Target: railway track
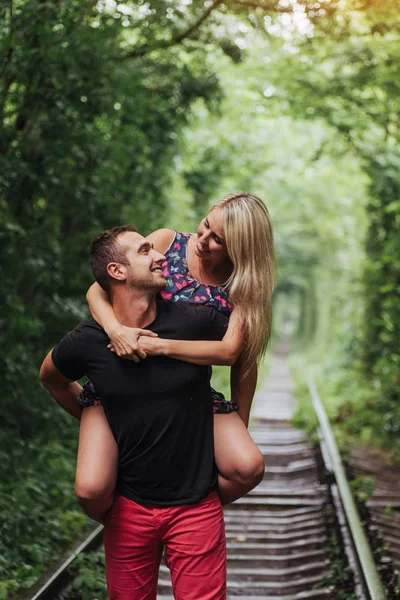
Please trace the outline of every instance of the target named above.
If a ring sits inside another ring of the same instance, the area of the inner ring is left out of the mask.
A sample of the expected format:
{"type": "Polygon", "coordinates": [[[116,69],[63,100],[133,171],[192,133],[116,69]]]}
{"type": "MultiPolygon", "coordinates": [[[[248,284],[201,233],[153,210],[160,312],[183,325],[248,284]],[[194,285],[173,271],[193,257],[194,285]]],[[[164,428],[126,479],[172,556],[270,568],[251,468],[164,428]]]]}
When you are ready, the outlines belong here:
{"type": "MultiPolygon", "coordinates": [[[[228,562],[228,597],[252,598],[256,596],[269,600],[280,598],[287,600],[308,598],[316,600],[334,598],[333,590],[326,586],[313,590],[326,577],[329,560],[327,548],[328,542],[324,513],[328,501],[327,486],[320,483],[312,447],[304,434],[295,430],[285,422],[259,421],[251,432],[264,454],[267,466],[264,480],[256,490],[225,509],[228,562]]],[[[159,599],[172,598],[167,567],[161,567],[159,586],[159,599]]]]}
{"type": "MultiPolygon", "coordinates": [[[[335,591],[329,584],[329,537],[332,532],[327,522],[327,515],[334,513],[327,484],[323,482],[314,448],[305,434],[289,424],[295,408],[286,356],[276,357],[265,387],[256,397],[251,432],[253,438],[264,454],[266,467],[263,482],[248,495],[225,508],[228,563],[228,598],[275,600],[324,600],[336,598],[335,591]]],[[[169,600],[173,598],[167,568],[161,565],[159,584],[159,600],[169,600]]]]}
{"type": "Polygon", "coordinates": [[[389,591],[389,597],[400,598],[400,465],[390,465],[382,457],[379,451],[364,447],[357,447],[352,450],[349,460],[348,469],[350,476],[355,477],[361,476],[371,478],[374,488],[371,496],[359,509],[370,544],[373,549],[379,572],[382,580],[389,591]]]}
{"type": "MultiPolygon", "coordinates": [[[[372,561],[368,561],[354,542],[355,533],[347,526],[350,518],[341,498],[342,493],[329,454],[329,445],[322,444],[322,451],[309,441],[305,433],[294,428],[290,423],[295,407],[285,350],[275,357],[270,376],[256,396],[251,433],[264,455],[266,466],[264,481],[252,492],[225,509],[228,562],[228,598],[275,600],[379,600],[400,598],[396,591],[394,578],[399,559],[400,521],[398,512],[392,517],[385,504],[388,498],[392,499],[391,511],[400,509],[400,498],[388,483],[387,472],[384,477],[385,487],[377,487],[380,491],[385,490],[386,495],[375,498],[373,517],[367,529],[385,533],[392,552],[391,577],[381,577],[387,586],[384,590],[372,561]],[[366,575],[363,568],[376,573],[366,575]]],[[[50,591],[43,586],[35,595],[25,596],[26,600],[68,599],[65,578],[58,592],[55,577],[50,591]]],[[[160,568],[158,600],[173,600],[168,569],[163,563],[160,568]]],[[[360,470],[367,467],[362,455],[354,458],[360,470]]],[[[364,551],[369,551],[367,542],[363,541],[364,551]]]]}

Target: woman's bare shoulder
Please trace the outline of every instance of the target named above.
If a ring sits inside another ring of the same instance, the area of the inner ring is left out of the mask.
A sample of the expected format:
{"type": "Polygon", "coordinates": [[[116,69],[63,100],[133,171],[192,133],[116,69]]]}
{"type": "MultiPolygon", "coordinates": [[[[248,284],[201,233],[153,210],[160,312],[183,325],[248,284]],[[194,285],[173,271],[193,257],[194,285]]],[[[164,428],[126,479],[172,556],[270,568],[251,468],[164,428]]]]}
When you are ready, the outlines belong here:
{"type": "Polygon", "coordinates": [[[153,243],[155,248],[158,252],[165,253],[170,246],[175,236],[175,231],[171,229],[163,228],[155,231],[148,235],[147,238],[153,243]]]}

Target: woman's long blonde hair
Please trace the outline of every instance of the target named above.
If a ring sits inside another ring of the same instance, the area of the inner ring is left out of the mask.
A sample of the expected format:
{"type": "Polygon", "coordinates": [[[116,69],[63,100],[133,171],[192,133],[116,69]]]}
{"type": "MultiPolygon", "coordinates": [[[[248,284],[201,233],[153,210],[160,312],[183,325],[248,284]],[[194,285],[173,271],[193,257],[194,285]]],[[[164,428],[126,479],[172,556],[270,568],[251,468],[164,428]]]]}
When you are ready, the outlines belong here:
{"type": "Polygon", "coordinates": [[[218,209],[222,210],[222,220],[227,250],[233,265],[233,271],[225,285],[239,323],[243,329],[245,337],[245,364],[247,368],[264,355],[271,335],[271,311],[272,297],[275,281],[275,259],[272,227],[268,211],[261,199],[256,196],[244,192],[230,194],[212,206],[211,210],[218,209]]]}

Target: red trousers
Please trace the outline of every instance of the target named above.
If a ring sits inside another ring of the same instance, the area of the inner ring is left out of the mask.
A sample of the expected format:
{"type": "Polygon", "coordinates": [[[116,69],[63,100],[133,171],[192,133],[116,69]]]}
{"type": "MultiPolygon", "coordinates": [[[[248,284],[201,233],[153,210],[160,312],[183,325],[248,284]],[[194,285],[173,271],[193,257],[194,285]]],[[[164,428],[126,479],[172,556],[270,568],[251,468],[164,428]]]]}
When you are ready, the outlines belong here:
{"type": "Polygon", "coordinates": [[[223,513],[220,501],[216,492],[212,492],[207,498],[197,504],[177,506],[165,508],[156,508],[143,506],[122,496],[118,498],[106,516],[104,537],[107,583],[110,600],[156,600],[158,573],[163,545],[165,546],[175,600],[226,600],[226,546],[223,513]]]}

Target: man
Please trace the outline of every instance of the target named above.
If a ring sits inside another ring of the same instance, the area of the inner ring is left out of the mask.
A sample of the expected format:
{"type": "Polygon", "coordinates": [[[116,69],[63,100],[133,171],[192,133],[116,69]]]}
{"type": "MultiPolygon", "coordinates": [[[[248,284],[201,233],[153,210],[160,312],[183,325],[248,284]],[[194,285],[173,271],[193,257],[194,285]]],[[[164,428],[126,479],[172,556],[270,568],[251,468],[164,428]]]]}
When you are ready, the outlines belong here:
{"type": "MultiPolygon", "coordinates": [[[[118,447],[119,457],[117,490],[118,496],[105,518],[105,542],[107,582],[111,599],[123,600],[156,599],[157,576],[163,543],[166,548],[175,598],[179,600],[221,600],[226,597],[226,551],[222,508],[216,491],[217,475],[213,457],[213,416],[208,367],[178,361],[162,356],[149,357],[138,363],[121,359],[107,348],[109,341],[105,332],[94,320],[72,330],[46,358],[41,369],[42,382],[62,406],[79,418],[80,408],[71,409],[71,399],[76,397],[80,387],[75,381],[85,375],[92,381],[99,396],[118,447]]],[[[95,279],[110,295],[115,313],[121,324],[132,327],[150,328],[161,337],[180,339],[222,339],[226,328],[226,319],[214,309],[181,303],[166,303],[155,298],[155,294],[166,286],[161,267],[164,257],[131,226],[114,228],[97,236],[92,245],[91,264],[95,279]]]]}

